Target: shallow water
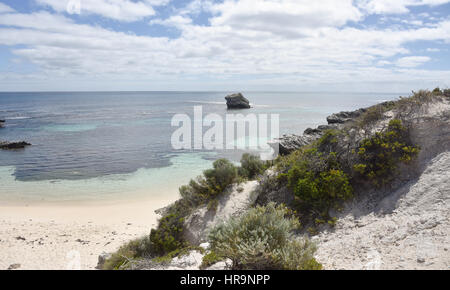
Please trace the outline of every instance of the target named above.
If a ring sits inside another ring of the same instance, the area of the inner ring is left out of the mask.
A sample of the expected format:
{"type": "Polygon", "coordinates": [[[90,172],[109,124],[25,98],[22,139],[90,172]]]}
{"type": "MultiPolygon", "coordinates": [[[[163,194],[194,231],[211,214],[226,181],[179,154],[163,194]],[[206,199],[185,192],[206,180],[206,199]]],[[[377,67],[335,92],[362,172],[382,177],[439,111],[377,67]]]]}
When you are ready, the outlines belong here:
{"type": "MultiPolygon", "coordinates": [[[[211,165],[211,161],[220,157],[226,157],[238,161],[242,151],[213,152],[177,151],[172,149],[170,141],[174,129],[170,123],[174,114],[185,113],[192,116],[194,106],[203,105],[203,114],[215,113],[223,116],[227,113],[224,97],[227,93],[223,92],[91,92],[78,93],[0,93],[0,119],[6,119],[6,127],[0,130],[0,140],[26,140],[34,145],[23,150],[15,151],[0,151],[0,200],[84,200],[116,198],[132,192],[141,192],[147,190],[148,194],[156,196],[160,192],[172,191],[211,165]]],[[[241,112],[245,114],[253,113],[280,114],[280,133],[302,133],[304,129],[325,123],[325,117],[334,112],[368,106],[382,101],[396,98],[399,94],[347,93],[293,93],[249,92],[244,94],[251,102],[254,108],[241,112]]]]}

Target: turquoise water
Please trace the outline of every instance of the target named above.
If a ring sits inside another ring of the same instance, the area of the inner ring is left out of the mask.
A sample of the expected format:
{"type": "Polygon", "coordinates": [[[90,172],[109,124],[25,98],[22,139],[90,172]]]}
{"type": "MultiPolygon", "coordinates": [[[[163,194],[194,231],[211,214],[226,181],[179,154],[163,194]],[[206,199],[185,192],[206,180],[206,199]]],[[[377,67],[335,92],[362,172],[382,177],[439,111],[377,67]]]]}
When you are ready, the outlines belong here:
{"type": "Polygon", "coordinates": [[[14,174],[15,168],[11,166],[4,166],[0,167],[0,184],[1,200],[12,202],[22,201],[31,202],[50,202],[59,201],[63,202],[76,201],[84,202],[88,201],[132,199],[138,198],[153,199],[157,200],[172,199],[177,193],[179,186],[188,182],[191,176],[196,176],[201,174],[202,170],[211,166],[212,162],[204,158],[204,154],[194,153],[175,156],[170,159],[171,165],[166,167],[154,168],[142,168],[132,173],[108,175],[104,176],[78,180],[41,180],[22,182],[15,179],[14,174]],[[124,197],[124,193],[133,195],[124,197]]]}
{"type": "MultiPolygon", "coordinates": [[[[203,105],[203,115],[214,113],[222,117],[227,113],[224,97],[228,92],[86,92],[82,93],[0,93],[0,119],[6,119],[6,127],[0,130],[0,140],[26,140],[34,145],[23,150],[15,151],[0,151],[0,200],[51,201],[114,199],[127,199],[129,194],[144,195],[157,198],[168,192],[176,192],[178,187],[210,166],[213,160],[223,156],[237,162],[243,151],[179,151],[171,148],[171,135],[176,128],[171,127],[171,118],[176,114],[185,113],[192,116],[194,106],[203,105]]],[[[306,128],[325,123],[325,117],[334,112],[354,109],[397,98],[398,94],[350,93],[299,93],[243,92],[253,105],[252,109],[238,112],[246,114],[280,114],[280,133],[302,133],[306,128]]],[[[237,143],[247,143],[249,139],[240,139],[237,143]]]]}

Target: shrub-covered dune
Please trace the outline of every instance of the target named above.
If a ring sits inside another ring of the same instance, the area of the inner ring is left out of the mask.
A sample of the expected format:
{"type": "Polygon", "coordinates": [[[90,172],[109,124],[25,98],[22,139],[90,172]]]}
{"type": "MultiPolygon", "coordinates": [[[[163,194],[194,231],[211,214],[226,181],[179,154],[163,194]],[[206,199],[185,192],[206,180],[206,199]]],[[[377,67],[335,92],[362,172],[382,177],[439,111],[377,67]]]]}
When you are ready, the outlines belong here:
{"type": "Polygon", "coordinates": [[[328,125],[306,130],[304,136],[285,137],[280,143],[282,154],[272,165],[248,154],[243,156],[239,167],[223,159],[215,161],[214,167],[181,188],[179,200],[161,211],[162,216],[157,227],[147,236],[129,243],[102,261],[100,268],[108,269],[294,269],[433,268],[448,268],[450,261],[448,245],[450,212],[448,200],[450,196],[449,156],[450,142],[450,90],[418,91],[408,97],[352,112],[342,112],[329,117],[328,125]]]}

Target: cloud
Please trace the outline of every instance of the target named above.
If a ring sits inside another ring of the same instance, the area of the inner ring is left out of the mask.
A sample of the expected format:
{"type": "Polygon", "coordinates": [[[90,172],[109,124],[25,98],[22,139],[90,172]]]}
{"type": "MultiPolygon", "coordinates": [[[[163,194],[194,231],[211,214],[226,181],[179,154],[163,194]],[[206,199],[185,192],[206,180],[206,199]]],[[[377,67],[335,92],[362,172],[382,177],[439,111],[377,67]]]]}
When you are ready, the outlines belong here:
{"type": "MultiPolygon", "coordinates": [[[[136,83],[151,86],[155,83],[182,86],[215,89],[214,85],[247,86],[262,86],[277,85],[284,89],[292,86],[301,88],[322,87],[326,85],[339,86],[346,84],[372,84],[377,83],[392,84],[397,82],[414,87],[424,81],[448,82],[450,71],[419,69],[420,65],[431,60],[426,56],[412,56],[411,44],[417,41],[450,42],[450,20],[440,20],[429,26],[412,25],[392,27],[388,24],[366,28],[362,25],[348,25],[353,22],[363,23],[365,14],[351,1],[315,1],[313,5],[306,5],[311,1],[273,0],[260,1],[246,0],[226,1],[222,3],[200,0],[195,0],[183,8],[171,10],[172,14],[164,19],[144,19],[146,23],[176,27],[180,32],[177,38],[136,35],[132,32],[119,32],[96,25],[81,24],[67,14],[41,11],[30,13],[4,13],[0,19],[0,45],[9,45],[15,57],[32,64],[39,70],[34,77],[54,84],[97,81],[92,85],[107,84],[136,83]],[[209,25],[198,25],[192,20],[197,10],[192,7],[201,7],[202,11],[209,13],[209,25]]],[[[13,74],[0,83],[0,87],[6,87],[17,74],[13,74]]],[[[154,2],[145,1],[146,5],[162,5],[168,1],[154,2]]],[[[23,79],[34,79],[30,76],[23,79]]]]}
{"type": "Polygon", "coordinates": [[[15,10],[5,4],[1,3],[0,4],[0,14],[5,13],[12,12],[16,11],[15,10]]]}
{"type": "Polygon", "coordinates": [[[362,15],[358,9],[352,5],[352,0],[324,0],[318,1],[296,0],[245,0],[235,1],[227,0],[222,3],[211,6],[210,9],[215,15],[210,21],[213,26],[224,26],[240,30],[244,29],[255,31],[270,32],[276,34],[297,35],[310,34],[318,28],[331,27],[339,27],[344,25],[350,21],[357,21],[361,19],[362,15]]]}
{"type": "Polygon", "coordinates": [[[430,6],[435,6],[448,3],[450,2],[450,0],[361,0],[357,1],[360,8],[366,11],[370,14],[401,14],[408,13],[409,11],[408,7],[417,6],[421,6],[425,5],[430,6]]]}
{"type": "Polygon", "coordinates": [[[149,24],[154,25],[152,24],[157,24],[161,25],[168,26],[180,27],[192,23],[192,19],[188,17],[179,15],[175,15],[163,20],[161,19],[155,19],[150,21],[149,24]]]}
{"type": "Polygon", "coordinates": [[[411,56],[407,57],[404,57],[397,60],[396,65],[399,67],[408,68],[412,68],[417,67],[424,64],[425,63],[430,61],[431,59],[430,57],[426,56],[411,56]]]}
{"type": "Polygon", "coordinates": [[[144,18],[155,15],[155,11],[152,6],[164,5],[168,4],[171,0],[149,0],[141,1],[119,0],[71,0],[67,1],[55,0],[36,0],[39,4],[49,6],[57,12],[67,12],[69,4],[79,5],[80,8],[79,13],[96,14],[106,18],[114,19],[115,20],[129,22],[142,20],[144,18]]]}

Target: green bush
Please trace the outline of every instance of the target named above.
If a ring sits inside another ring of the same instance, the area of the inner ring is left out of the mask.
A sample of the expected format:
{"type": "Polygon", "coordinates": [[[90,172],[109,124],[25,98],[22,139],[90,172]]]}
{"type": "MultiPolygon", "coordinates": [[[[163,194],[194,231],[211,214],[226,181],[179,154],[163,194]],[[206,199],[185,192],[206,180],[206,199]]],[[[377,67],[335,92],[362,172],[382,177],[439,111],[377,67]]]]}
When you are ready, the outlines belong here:
{"type": "Polygon", "coordinates": [[[205,269],[219,262],[224,260],[224,258],[218,255],[216,252],[212,251],[211,252],[205,255],[202,260],[202,263],[199,268],[201,269],[205,269]]]}
{"type": "Polygon", "coordinates": [[[118,270],[125,269],[129,266],[129,262],[137,258],[143,257],[149,255],[149,237],[144,237],[134,240],[133,240],[124,245],[119,248],[119,250],[112,254],[111,257],[106,260],[102,268],[102,269],[107,270],[118,270]]]}
{"type": "Polygon", "coordinates": [[[229,161],[225,159],[218,159],[213,164],[213,169],[209,169],[204,171],[204,176],[207,183],[211,191],[212,195],[216,195],[223,192],[227,186],[235,182],[238,176],[237,173],[237,168],[229,161]]]}
{"type": "Polygon", "coordinates": [[[370,179],[375,185],[379,186],[387,184],[394,178],[397,167],[400,162],[408,162],[412,160],[416,157],[420,150],[419,148],[411,144],[408,132],[399,119],[390,120],[387,130],[381,132],[377,132],[374,136],[363,140],[360,144],[357,154],[360,162],[354,165],[354,170],[361,175],[370,179]]]}
{"type": "Polygon", "coordinates": [[[300,223],[297,218],[292,217],[291,213],[285,206],[269,203],[268,205],[251,209],[247,213],[240,217],[231,219],[227,223],[219,225],[210,232],[209,238],[211,245],[211,250],[218,256],[232,261],[232,269],[239,270],[258,270],[281,269],[291,270],[312,269],[320,269],[321,267],[315,260],[313,255],[316,249],[315,245],[306,238],[300,239],[294,238],[292,231],[299,229],[300,223]]]}
{"type": "Polygon", "coordinates": [[[241,166],[239,169],[239,175],[243,177],[248,179],[252,179],[261,174],[267,169],[266,162],[262,161],[259,156],[252,155],[248,153],[244,153],[246,154],[243,154],[240,163],[241,161],[241,166]]]}
{"type": "Polygon", "coordinates": [[[383,118],[385,111],[385,110],[382,106],[378,105],[366,109],[368,110],[362,114],[359,118],[359,126],[362,128],[366,128],[373,125],[374,124],[378,121],[383,118]]]}
{"type": "Polygon", "coordinates": [[[442,94],[446,97],[449,98],[450,98],[450,89],[444,89],[442,94]]]}
{"type": "MultiPolygon", "coordinates": [[[[300,154],[298,152],[294,159],[290,159],[290,164],[284,164],[286,173],[281,174],[280,178],[286,180],[288,186],[293,192],[299,211],[304,218],[313,218],[319,217],[329,219],[328,211],[333,208],[339,208],[339,204],[353,196],[353,190],[348,176],[341,168],[341,164],[335,152],[326,153],[320,152],[316,145],[324,148],[324,144],[331,144],[335,143],[334,138],[336,138],[336,134],[329,134],[323,139],[322,139],[311,148],[303,149],[300,154]]],[[[330,145],[326,145],[326,148],[331,149],[330,145]]]]}
{"type": "Polygon", "coordinates": [[[333,208],[338,208],[340,202],[347,200],[353,196],[353,189],[350,184],[348,176],[341,170],[337,170],[333,169],[315,174],[310,171],[299,171],[298,168],[293,168],[288,173],[288,183],[293,191],[297,202],[303,212],[307,212],[320,213],[321,216],[328,218],[328,211],[333,208]]]}
{"type": "Polygon", "coordinates": [[[150,235],[150,247],[152,255],[156,255],[159,256],[164,255],[178,249],[182,248],[185,244],[182,238],[184,223],[184,218],[174,213],[171,213],[161,218],[158,225],[157,229],[152,229],[150,235]]]}
{"type": "Polygon", "coordinates": [[[443,91],[438,87],[436,87],[432,92],[432,94],[438,96],[443,95],[443,91]]]}
{"type": "Polygon", "coordinates": [[[213,164],[213,168],[204,171],[203,176],[200,176],[195,179],[191,180],[189,184],[180,188],[180,194],[183,199],[193,207],[208,203],[212,199],[223,192],[227,186],[237,181],[238,177],[238,169],[229,161],[225,159],[218,159],[213,164]]]}

